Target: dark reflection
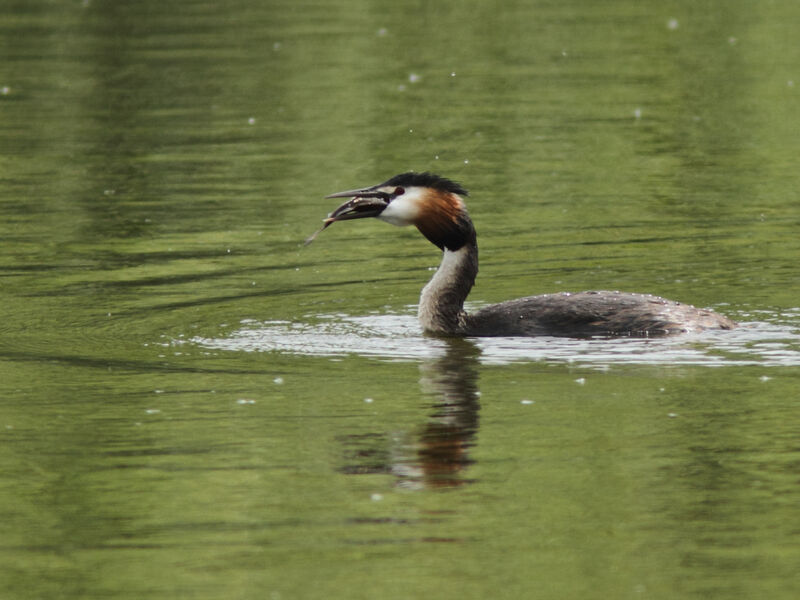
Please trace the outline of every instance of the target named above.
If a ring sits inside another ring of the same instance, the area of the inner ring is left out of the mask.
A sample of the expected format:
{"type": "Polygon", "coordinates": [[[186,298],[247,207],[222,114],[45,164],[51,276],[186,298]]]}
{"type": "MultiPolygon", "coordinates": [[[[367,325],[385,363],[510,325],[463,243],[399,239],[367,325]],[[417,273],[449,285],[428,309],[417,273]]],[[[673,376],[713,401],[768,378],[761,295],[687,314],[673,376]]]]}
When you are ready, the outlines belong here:
{"type": "Polygon", "coordinates": [[[474,462],[468,451],[473,446],[479,423],[479,410],[478,369],[480,350],[473,342],[461,339],[448,339],[444,356],[424,362],[420,368],[422,374],[420,385],[423,393],[434,399],[433,412],[420,433],[409,440],[395,434],[388,443],[385,434],[370,433],[347,436],[342,440],[348,448],[346,465],[339,470],[351,474],[376,473],[390,473],[396,476],[398,486],[415,489],[456,487],[473,481],[463,476],[465,469],[474,462]]]}
{"type": "Polygon", "coordinates": [[[447,353],[441,358],[421,365],[422,376],[421,383],[423,392],[436,398],[435,409],[431,418],[421,433],[417,454],[421,481],[427,487],[447,487],[460,485],[470,480],[462,478],[462,471],[473,462],[469,455],[469,448],[473,445],[479,421],[478,359],[481,351],[470,341],[459,339],[448,340],[447,353]]]}

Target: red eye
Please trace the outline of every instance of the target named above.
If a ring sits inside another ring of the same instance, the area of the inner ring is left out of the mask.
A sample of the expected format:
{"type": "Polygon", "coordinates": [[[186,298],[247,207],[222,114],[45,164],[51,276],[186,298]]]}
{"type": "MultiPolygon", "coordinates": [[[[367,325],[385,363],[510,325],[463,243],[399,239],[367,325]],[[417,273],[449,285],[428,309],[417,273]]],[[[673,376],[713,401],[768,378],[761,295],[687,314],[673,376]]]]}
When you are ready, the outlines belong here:
{"type": "Polygon", "coordinates": [[[403,187],[396,187],[393,194],[395,197],[404,194],[405,190],[403,187]]]}

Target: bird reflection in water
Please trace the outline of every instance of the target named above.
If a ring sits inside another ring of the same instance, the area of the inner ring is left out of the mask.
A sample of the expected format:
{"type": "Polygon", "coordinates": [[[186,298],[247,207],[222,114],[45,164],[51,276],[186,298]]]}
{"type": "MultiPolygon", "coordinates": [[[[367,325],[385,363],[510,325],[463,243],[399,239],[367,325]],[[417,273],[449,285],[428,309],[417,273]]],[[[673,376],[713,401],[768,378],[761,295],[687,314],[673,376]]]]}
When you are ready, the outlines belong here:
{"type": "Polygon", "coordinates": [[[433,414],[421,433],[419,447],[417,451],[419,472],[425,487],[449,487],[461,485],[472,480],[463,477],[462,472],[475,461],[469,457],[469,449],[473,446],[479,422],[478,358],[481,351],[469,340],[453,339],[448,342],[448,350],[442,358],[421,365],[422,376],[421,383],[424,392],[436,398],[433,414]]]}
{"type": "Polygon", "coordinates": [[[347,464],[340,471],[351,474],[376,473],[389,473],[396,476],[396,486],[409,489],[436,489],[457,487],[474,481],[465,476],[465,469],[475,461],[470,457],[470,449],[474,446],[479,420],[478,359],[481,352],[471,340],[453,338],[444,340],[446,347],[445,355],[425,362],[420,367],[422,375],[420,383],[423,394],[434,399],[433,410],[428,421],[417,435],[371,433],[344,437],[340,439],[347,447],[347,464]]]}

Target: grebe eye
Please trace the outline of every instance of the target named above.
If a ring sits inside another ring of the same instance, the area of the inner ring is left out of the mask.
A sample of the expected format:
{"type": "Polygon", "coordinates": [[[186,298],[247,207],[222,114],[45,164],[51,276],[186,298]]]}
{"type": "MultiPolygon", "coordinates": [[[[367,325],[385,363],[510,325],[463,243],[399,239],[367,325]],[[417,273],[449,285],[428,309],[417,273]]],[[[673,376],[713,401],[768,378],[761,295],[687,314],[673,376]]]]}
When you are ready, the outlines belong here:
{"type": "Polygon", "coordinates": [[[405,193],[405,189],[402,187],[396,187],[393,194],[396,197],[401,195],[405,193]]]}

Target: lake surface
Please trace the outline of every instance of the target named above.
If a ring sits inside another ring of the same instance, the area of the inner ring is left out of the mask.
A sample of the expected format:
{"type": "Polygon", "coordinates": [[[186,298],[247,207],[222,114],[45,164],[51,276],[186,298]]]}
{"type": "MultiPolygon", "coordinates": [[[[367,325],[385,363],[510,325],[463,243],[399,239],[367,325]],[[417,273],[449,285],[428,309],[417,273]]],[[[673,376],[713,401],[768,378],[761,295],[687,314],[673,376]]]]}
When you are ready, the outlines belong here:
{"type": "Polygon", "coordinates": [[[118,2],[6,1],[0,12],[0,302],[0,598],[321,598],[761,598],[796,599],[800,565],[800,213],[797,159],[800,154],[800,5],[790,0],[767,2],[435,2],[118,2]],[[418,293],[438,263],[439,251],[416,232],[373,221],[335,224],[308,247],[301,244],[337,204],[325,194],[381,182],[405,170],[432,170],[463,183],[481,247],[481,271],[468,306],[546,292],[610,289],[652,293],[714,309],[742,323],[738,330],[661,339],[437,339],[422,334],[414,316],[418,293]]]}

